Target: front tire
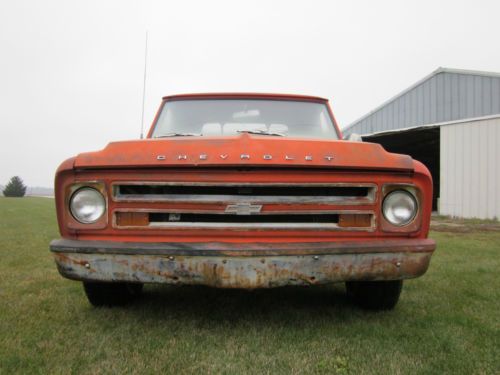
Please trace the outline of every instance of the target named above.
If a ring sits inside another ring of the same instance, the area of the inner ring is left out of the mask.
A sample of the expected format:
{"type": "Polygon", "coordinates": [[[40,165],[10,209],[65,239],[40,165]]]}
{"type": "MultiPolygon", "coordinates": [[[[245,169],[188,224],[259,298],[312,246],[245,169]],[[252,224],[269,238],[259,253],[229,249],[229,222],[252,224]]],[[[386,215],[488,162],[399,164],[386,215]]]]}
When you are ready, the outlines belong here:
{"type": "Polygon", "coordinates": [[[346,292],[358,306],[366,309],[377,310],[390,310],[395,307],[399,299],[402,290],[403,282],[402,280],[392,280],[390,281],[358,281],[346,282],[346,292]]]}
{"type": "Polygon", "coordinates": [[[143,284],[139,283],[121,283],[89,282],[83,282],[84,291],[89,301],[92,305],[97,307],[104,306],[120,306],[129,303],[140,296],[142,292],[143,284]]]}

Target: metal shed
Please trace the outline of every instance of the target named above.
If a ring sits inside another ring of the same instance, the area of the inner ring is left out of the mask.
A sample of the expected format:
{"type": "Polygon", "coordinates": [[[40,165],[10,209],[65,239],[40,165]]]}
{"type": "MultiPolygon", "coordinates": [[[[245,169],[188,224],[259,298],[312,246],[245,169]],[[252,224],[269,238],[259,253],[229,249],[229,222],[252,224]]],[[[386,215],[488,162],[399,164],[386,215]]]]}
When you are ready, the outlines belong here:
{"type": "Polygon", "coordinates": [[[500,147],[500,73],[440,68],[429,75],[359,119],[344,129],[344,134],[348,135],[354,133],[360,134],[364,140],[382,144],[388,151],[408,154],[427,165],[434,178],[434,193],[433,206],[441,214],[469,218],[500,218],[500,151],[496,150],[500,147]]]}

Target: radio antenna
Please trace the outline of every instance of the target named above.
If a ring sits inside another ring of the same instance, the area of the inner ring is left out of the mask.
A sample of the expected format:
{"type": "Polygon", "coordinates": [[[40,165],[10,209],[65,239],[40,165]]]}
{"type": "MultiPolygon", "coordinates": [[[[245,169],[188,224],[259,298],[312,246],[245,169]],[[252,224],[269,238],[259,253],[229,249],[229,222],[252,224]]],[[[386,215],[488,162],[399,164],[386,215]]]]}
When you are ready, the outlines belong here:
{"type": "Polygon", "coordinates": [[[146,87],[147,67],[147,60],[148,40],[148,31],[146,31],[145,46],[144,65],[143,86],[142,110],[141,124],[141,128],[140,139],[144,139],[144,122],[145,102],[146,87]]]}

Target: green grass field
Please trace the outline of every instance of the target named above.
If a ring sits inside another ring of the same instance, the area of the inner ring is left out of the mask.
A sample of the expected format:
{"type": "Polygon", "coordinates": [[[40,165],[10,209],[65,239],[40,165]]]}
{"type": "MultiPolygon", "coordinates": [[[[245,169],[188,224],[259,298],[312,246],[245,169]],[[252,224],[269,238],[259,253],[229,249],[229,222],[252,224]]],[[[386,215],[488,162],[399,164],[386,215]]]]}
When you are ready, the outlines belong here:
{"type": "Polygon", "coordinates": [[[253,292],[190,287],[146,286],[144,297],[129,307],[93,309],[87,302],[80,283],[63,279],[57,272],[48,248],[49,241],[58,236],[52,198],[0,199],[0,374],[24,373],[82,373],[97,374],[106,373],[239,374],[428,374],[500,374],[500,231],[488,226],[489,230],[441,231],[432,233],[438,244],[430,269],[422,278],[406,282],[400,302],[394,311],[373,313],[359,310],[344,297],[344,286],[263,290],[253,292]]]}

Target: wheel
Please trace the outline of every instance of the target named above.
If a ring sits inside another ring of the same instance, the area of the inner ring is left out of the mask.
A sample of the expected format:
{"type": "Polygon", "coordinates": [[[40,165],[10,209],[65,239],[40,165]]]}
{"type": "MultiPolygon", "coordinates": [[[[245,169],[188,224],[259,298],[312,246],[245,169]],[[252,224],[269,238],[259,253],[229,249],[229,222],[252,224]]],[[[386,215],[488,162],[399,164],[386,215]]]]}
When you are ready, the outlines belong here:
{"type": "Polygon", "coordinates": [[[114,306],[125,305],[138,297],[142,292],[143,284],[139,283],[129,283],[83,282],[84,291],[90,303],[94,306],[114,306]]]}
{"type": "Polygon", "coordinates": [[[402,290],[403,282],[402,280],[392,280],[390,281],[358,281],[346,282],[346,289],[348,296],[350,296],[357,305],[365,309],[380,310],[389,310],[394,308],[398,301],[402,290]]]}

